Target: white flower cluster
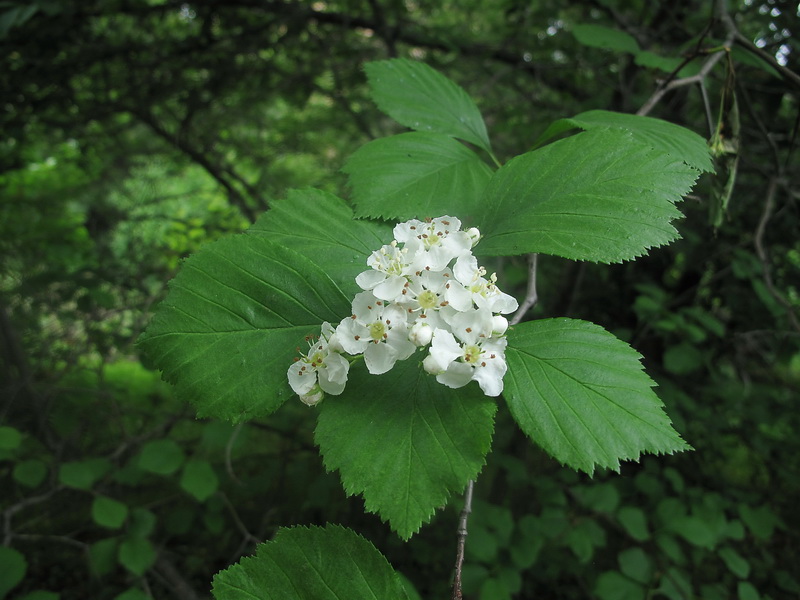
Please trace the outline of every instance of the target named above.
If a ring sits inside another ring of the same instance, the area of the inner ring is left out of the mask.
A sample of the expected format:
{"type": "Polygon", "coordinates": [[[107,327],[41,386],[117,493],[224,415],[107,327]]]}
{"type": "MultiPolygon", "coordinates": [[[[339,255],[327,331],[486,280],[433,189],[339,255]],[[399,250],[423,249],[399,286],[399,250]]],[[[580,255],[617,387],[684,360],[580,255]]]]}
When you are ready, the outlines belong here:
{"type": "Polygon", "coordinates": [[[370,268],[357,276],[356,281],[363,291],[357,294],[352,303],[352,314],[341,321],[335,329],[327,322],[323,324],[321,338],[311,341],[309,353],[297,359],[288,371],[289,384],[305,404],[314,405],[327,393],[337,395],[344,390],[350,364],[343,354],[362,355],[368,371],[373,374],[386,373],[397,361],[409,358],[418,347],[429,347],[429,352],[423,361],[423,368],[441,383],[452,388],[461,388],[474,379],[487,396],[498,396],[503,390],[503,377],[507,368],[505,358],[507,320],[502,316],[517,309],[517,300],[497,288],[495,273],[487,278],[485,269],[479,266],[471,250],[481,237],[476,227],[463,232],[458,218],[445,216],[425,221],[411,220],[394,227],[394,240],[371,254],[367,262],[370,268]]]}

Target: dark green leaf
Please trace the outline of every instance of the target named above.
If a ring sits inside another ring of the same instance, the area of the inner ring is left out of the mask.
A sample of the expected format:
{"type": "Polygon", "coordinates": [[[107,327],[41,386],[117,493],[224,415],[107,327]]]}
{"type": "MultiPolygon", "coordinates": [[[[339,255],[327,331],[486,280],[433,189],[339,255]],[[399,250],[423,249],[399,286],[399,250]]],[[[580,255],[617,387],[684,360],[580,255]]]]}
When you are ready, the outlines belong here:
{"type": "Polygon", "coordinates": [[[95,482],[111,469],[111,464],[106,458],[93,458],[80,461],[75,461],[63,463],[59,470],[59,482],[65,485],[81,489],[91,489],[95,482]]]}
{"type": "Polygon", "coordinates": [[[20,446],[22,439],[21,433],[15,428],[7,426],[0,426],[0,450],[14,450],[20,446]]]}
{"type": "Polygon", "coordinates": [[[90,545],[88,554],[89,556],[89,566],[92,574],[97,577],[101,577],[111,572],[117,562],[118,547],[119,541],[116,537],[100,540],[90,545]]]}
{"type": "Polygon", "coordinates": [[[634,54],[639,51],[639,46],[635,39],[630,35],[619,30],[596,24],[578,24],[573,26],[572,32],[576,39],[582,44],[589,47],[607,49],[634,54]]]}
{"type": "Polygon", "coordinates": [[[121,527],[128,515],[128,507],[124,504],[114,499],[103,496],[97,496],[92,503],[91,512],[94,522],[104,527],[113,529],[117,529],[121,527]]]}
{"type": "Polygon", "coordinates": [[[641,542],[650,539],[650,534],[645,513],[640,508],[628,506],[622,506],[617,513],[617,518],[622,526],[631,537],[641,542]]]}
{"type": "Polygon", "coordinates": [[[473,384],[456,391],[440,384],[420,368],[417,355],[398,363],[390,372],[379,376],[369,375],[364,368],[354,369],[343,394],[323,401],[315,436],[328,470],[338,469],[347,494],[363,494],[367,511],[379,513],[402,538],[407,539],[429,520],[436,508],[444,505],[451,494],[461,492],[469,480],[475,478],[483,465],[490,446],[496,405],[473,384]]]}
{"type": "Polygon", "coordinates": [[[691,188],[699,173],[683,162],[636,139],[630,132],[620,129],[597,129],[578,134],[514,158],[496,172],[486,189],[485,198],[486,213],[480,227],[485,236],[475,251],[490,255],[514,255],[535,252],[555,255],[577,260],[616,262],[632,259],[645,253],[648,249],[671,242],[679,236],[670,222],[681,215],[674,203],[691,188]]]}
{"type": "Polygon", "coordinates": [[[476,221],[482,212],[483,191],[492,175],[492,169],[469,148],[447,136],[431,133],[407,133],[375,140],[363,146],[350,157],[343,170],[349,174],[349,182],[353,189],[358,216],[406,219],[432,217],[451,214],[466,222],[476,221]]]}
{"type": "Polygon", "coordinates": [[[653,577],[653,563],[641,547],[634,547],[620,552],[618,556],[618,562],[622,573],[634,580],[647,586],[653,577]]]}
{"type": "Polygon", "coordinates": [[[140,576],[144,574],[155,562],[157,555],[155,550],[152,544],[149,540],[141,538],[128,538],[119,545],[118,559],[121,564],[134,574],[140,576]]]}
{"type": "Polygon", "coordinates": [[[596,595],[602,600],[643,600],[647,597],[645,588],[639,584],[616,571],[608,571],[601,574],[598,578],[594,590],[596,595]]]}
{"type": "Polygon", "coordinates": [[[323,320],[335,323],[350,312],[350,302],[321,268],[303,256],[260,235],[237,235],[209,244],[188,260],[170,286],[170,291],[139,343],[152,364],[162,369],[165,379],[175,384],[180,395],[196,404],[200,416],[213,416],[235,421],[272,413],[291,395],[285,373],[305,335],[317,333],[323,320]]]}
{"type": "Polygon", "coordinates": [[[379,108],[401,124],[418,131],[441,133],[462,139],[490,152],[490,145],[484,121],[475,103],[461,87],[425,64],[405,59],[395,59],[367,63],[364,68],[367,74],[372,96],[379,108]]]}
{"type": "Polygon", "coordinates": [[[399,577],[372,544],[352,531],[336,525],[323,527],[280,529],[272,541],[259,545],[255,556],[243,558],[236,564],[214,576],[212,593],[217,600],[405,600],[407,596],[399,577]]]}
{"type": "Polygon", "coordinates": [[[4,598],[7,593],[21,582],[24,577],[27,570],[27,562],[25,558],[21,553],[14,549],[6,546],[0,546],[0,598],[4,598]]]}
{"type": "Polygon", "coordinates": [[[209,497],[218,489],[219,480],[214,470],[207,460],[193,459],[187,462],[184,468],[180,481],[180,486],[188,493],[201,502],[205,501],[209,497]]]}
{"type": "Polygon", "coordinates": [[[556,459],[572,468],[592,473],[596,465],[618,470],[620,460],[638,459],[642,452],[671,453],[690,448],[673,429],[659,399],[652,390],[653,382],[643,371],[639,354],[626,344],[598,326],[584,321],[565,319],[553,319],[522,323],[509,331],[507,357],[509,369],[505,377],[506,391],[505,396],[512,414],[524,432],[556,459]]]}
{"type": "Polygon", "coordinates": [[[13,475],[14,479],[22,485],[33,488],[38,487],[43,481],[47,474],[47,467],[44,462],[37,459],[29,459],[17,463],[14,468],[13,475]]]}
{"type": "Polygon", "coordinates": [[[750,563],[735,550],[728,546],[719,549],[719,555],[725,563],[729,570],[735,574],[738,578],[746,579],[750,573],[750,563]]]}
{"type": "Polygon", "coordinates": [[[149,441],[144,444],[139,455],[137,466],[146,471],[162,475],[169,475],[175,472],[183,463],[185,459],[185,455],[182,449],[175,441],[167,439],[149,441]]]}

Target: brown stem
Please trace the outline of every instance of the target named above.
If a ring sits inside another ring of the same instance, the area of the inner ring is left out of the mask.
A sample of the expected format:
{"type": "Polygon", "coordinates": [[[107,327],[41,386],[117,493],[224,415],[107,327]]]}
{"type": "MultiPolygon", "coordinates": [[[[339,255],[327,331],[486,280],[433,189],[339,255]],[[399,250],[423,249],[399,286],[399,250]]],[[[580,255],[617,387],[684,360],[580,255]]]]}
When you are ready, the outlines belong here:
{"type": "Polygon", "coordinates": [[[474,481],[469,480],[465,493],[464,506],[460,514],[458,530],[457,549],[457,556],[456,560],[453,587],[452,600],[462,600],[462,570],[464,559],[466,539],[468,533],[467,529],[468,517],[472,510],[472,498],[474,486],[474,481]]]}
{"type": "Polygon", "coordinates": [[[534,253],[528,255],[528,284],[526,296],[522,303],[509,322],[510,325],[515,325],[519,323],[528,311],[536,305],[538,301],[537,284],[537,276],[538,254],[534,253]]]}

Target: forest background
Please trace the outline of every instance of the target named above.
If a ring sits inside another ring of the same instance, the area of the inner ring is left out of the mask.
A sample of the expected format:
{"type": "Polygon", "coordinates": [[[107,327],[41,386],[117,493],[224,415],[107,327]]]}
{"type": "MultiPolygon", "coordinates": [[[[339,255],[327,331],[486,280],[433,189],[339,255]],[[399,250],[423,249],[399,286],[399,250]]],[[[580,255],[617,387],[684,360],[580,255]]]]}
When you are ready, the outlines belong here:
{"type": "MultiPolygon", "coordinates": [[[[624,464],[620,474],[576,475],[534,448],[500,410],[491,454],[476,484],[464,575],[466,598],[782,599],[800,597],[800,521],[796,508],[800,498],[800,359],[798,107],[798,3],[771,0],[646,2],[642,0],[292,1],[1,1],[0,6],[0,122],[0,509],[2,516],[0,599],[208,598],[211,578],[284,526],[333,522],[351,527],[372,541],[422,598],[447,598],[454,561],[459,501],[452,503],[406,544],[342,490],[336,473],[326,473],[313,442],[314,410],[292,401],[268,419],[236,425],[199,418],[140,360],[135,343],[184,258],[208,241],[243,230],[290,189],[314,186],[348,198],[343,161],[365,142],[403,129],[380,114],[368,96],[363,63],[397,56],[423,61],[459,83],[478,101],[501,158],[524,152],[554,120],[594,109],[646,114],[683,125],[709,139],[717,168],[682,202],[681,240],[633,262],[609,266],[538,257],[538,303],[529,318],[568,316],[597,322],[639,350],[677,429],[696,451],[624,464]]],[[[516,259],[499,264],[504,289],[522,299],[529,265],[516,259]]]]}

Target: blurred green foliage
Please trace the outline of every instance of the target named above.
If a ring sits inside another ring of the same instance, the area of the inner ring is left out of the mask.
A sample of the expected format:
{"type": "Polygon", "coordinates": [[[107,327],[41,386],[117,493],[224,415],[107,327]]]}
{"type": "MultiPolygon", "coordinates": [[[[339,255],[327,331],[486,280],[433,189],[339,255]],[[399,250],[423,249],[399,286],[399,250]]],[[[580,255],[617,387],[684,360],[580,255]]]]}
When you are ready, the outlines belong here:
{"type": "MultiPolygon", "coordinates": [[[[579,0],[433,2],[359,1],[266,3],[201,1],[0,3],[2,129],[0,152],[0,478],[3,543],[0,547],[0,597],[32,599],[208,598],[210,578],[285,525],[333,522],[352,527],[373,542],[424,598],[447,597],[455,553],[456,508],[445,510],[406,545],[342,491],[336,476],[325,473],[311,440],[313,418],[306,407],[289,403],[268,421],[235,425],[197,419],[138,358],[134,343],[183,258],[210,240],[241,230],[290,187],[314,186],[346,196],[338,168],[365,141],[396,130],[366,99],[362,62],[394,56],[424,60],[458,82],[480,101],[498,157],[523,152],[554,120],[597,108],[635,113],[683,58],[724,42],[725,29],[700,0],[663,3],[579,0]]],[[[681,241],[634,262],[608,267],[539,257],[537,317],[566,316],[593,320],[627,340],[642,353],[677,428],[696,450],[683,456],[652,457],[624,466],[620,477],[598,472],[593,479],[565,470],[523,440],[502,409],[487,466],[477,482],[464,574],[466,598],[782,599],[800,596],[799,564],[800,430],[799,228],[795,133],[799,86],[777,67],[798,68],[796,6],[782,0],[728,2],[741,35],[778,61],[771,66],[741,43],[703,81],[708,105],[698,87],[680,87],[663,96],[649,113],[702,133],[734,134],[733,115],[720,101],[734,90],[738,99],[737,164],[724,155],[723,184],[706,175],[682,206],[681,241]],[[737,169],[733,192],[727,197],[730,169],[737,169]]],[[[525,295],[525,262],[512,259],[496,266],[525,295]]]]}

